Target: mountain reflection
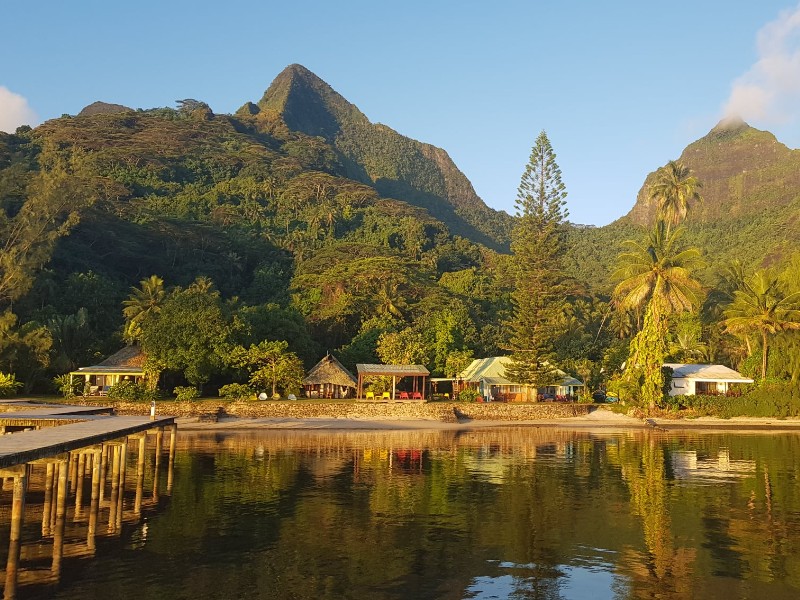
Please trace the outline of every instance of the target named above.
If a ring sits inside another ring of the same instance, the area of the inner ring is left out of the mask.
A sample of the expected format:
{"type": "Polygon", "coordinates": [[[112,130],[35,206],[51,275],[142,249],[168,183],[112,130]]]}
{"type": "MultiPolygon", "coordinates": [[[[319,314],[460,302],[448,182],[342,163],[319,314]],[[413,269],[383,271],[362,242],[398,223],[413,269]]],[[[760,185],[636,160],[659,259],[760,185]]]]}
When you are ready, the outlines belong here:
{"type": "Polygon", "coordinates": [[[171,503],[148,520],[144,545],[140,529],[74,577],[64,578],[50,598],[99,597],[101,589],[116,589],[121,597],[330,599],[449,598],[718,598],[747,597],[794,598],[800,593],[800,492],[797,488],[798,439],[796,435],[672,434],[648,431],[623,432],[511,427],[502,429],[459,432],[413,431],[392,432],[268,431],[181,434],[178,441],[171,503]]]}

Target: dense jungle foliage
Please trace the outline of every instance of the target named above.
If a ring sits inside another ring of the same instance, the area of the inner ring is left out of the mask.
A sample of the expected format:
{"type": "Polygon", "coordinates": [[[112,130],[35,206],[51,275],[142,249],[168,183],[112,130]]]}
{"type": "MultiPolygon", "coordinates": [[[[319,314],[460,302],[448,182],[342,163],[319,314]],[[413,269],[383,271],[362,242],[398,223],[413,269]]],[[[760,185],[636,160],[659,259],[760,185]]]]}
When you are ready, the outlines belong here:
{"type": "MultiPolygon", "coordinates": [[[[330,350],[350,369],[358,362],[421,362],[436,375],[452,376],[474,358],[508,353],[514,274],[508,247],[514,218],[486,207],[444,151],[404,137],[385,126],[376,125],[314,75],[294,64],[278,77],[258,104],[247,103],[234,115],[217,115],[203,102],[186,98],[175,108],[140,110],[98,103],[80,113],[0,136],[0,368],[27,392],[52,390],[52,377],[97,361],[136,340],[155,358],[166,390],[186,382],[212,392],[224,384],[252,380],[261,367],[229,358],[267,341],[286,341],[283,353],[309,367],[330,350]],[[170,328],[152,329],[161,312],[170,328]]],[[[707,266],[699,272],[706,300],[696,311],[671,316],[668,343],[672,360],[688,362],[722,362],[760,376],[762,345],[759,329],[726,329],[724,311],[756,270],[771,266],[777,284],[764,294],[782,293],[790,310],[800,277],[796,221],[798,189],[765,182],[765,174],[753,193],[784,188],[782,199],[752,213],[709,211],[722,184],[705,182],[702,218],[687,220],[684,243],[701,249],[707,266]]],[[[563,266],[564,298],[552,347],[557,365],[597,389],[618,373],[645,313],[616,309],[611,276],[624,239],[642,239],[647,232],[637,214],[642,198],[632,214],[604,228],[567,226],[563,266]]],[[[798,381],[800,366],[797,333],[780,327],[771,335],[767,379],[798,381]]],[[[281,391],[296,389],[296,367],[286,367],[293,375],[281,391]]]]}

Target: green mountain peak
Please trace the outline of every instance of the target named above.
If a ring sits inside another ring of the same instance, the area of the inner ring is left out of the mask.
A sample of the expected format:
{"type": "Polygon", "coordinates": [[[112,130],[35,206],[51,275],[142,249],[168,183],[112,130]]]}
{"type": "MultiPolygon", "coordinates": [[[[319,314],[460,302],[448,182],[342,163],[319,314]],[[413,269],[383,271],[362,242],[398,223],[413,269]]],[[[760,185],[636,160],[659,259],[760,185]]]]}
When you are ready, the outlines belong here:
{"type": "Polygon", "coordinates": [[[452,232],[498,249],[506,247],[514,220],[506,213],[489,208],[477,194],[468,179],[456,166],[445,151],[428,144],[406,137],[387,126],[373,123],[356,107],[320,78],[302,65],[292,64],[285,68],[275,79],[258,103],[259,111],[282,120],[289,129],[308,135],[321,137],[333,147],[344,170],[341,175],[372,186],[384,197],[397,198],[424,209],[448,225],[452,232]]]}
{"type": "MultiPolygon", "coordinates": [[[[690,168],[703,184],[702,193],[704,201],[691,209],[688,222],[708,223],[733,220],[784,206],[792,202],[800,185],[800,151],[791,150],[776,139],[772,133],[753,128],[740,118],[729,118],[721,121],[704,136],[688,145],[677,159],[690,168]]],[[[649,174],[638,194],[636,203],[628,216],[634,223],[643,224],[651,222],[656,209],[648,200],[649,185],[656,171],[649,174]]]]}
{"type": "Polygon", "coordinates": [[[258,107],[263,111],[271,111],[280,115],[289,128],[311,135],[327,138],[337,135],[343,122],[360,122],[368,124],[369,120],[356,106],[350,103],[323,80],[302,65],[292,64],[285,68],[274,80],[258,103],[258,107]]]}

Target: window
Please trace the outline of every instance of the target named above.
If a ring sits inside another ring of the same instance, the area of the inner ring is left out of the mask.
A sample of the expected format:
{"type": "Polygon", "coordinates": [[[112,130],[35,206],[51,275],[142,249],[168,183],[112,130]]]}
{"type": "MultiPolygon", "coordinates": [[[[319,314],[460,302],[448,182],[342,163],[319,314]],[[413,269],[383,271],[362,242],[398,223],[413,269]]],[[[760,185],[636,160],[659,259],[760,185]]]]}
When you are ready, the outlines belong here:
{"type": "Polygon", "coordinates": [[[696,394],[701,395],[716,395],[718,392],[718,386],[717,382],[708,382],[698,381],[695,386],[696,390],[696,394]]]}

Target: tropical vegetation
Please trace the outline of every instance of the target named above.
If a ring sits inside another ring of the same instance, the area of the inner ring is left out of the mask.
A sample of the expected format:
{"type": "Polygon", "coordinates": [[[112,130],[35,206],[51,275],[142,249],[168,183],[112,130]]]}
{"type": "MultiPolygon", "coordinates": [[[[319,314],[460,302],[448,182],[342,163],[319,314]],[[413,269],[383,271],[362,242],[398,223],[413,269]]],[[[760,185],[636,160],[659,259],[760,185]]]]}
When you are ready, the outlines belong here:
{"type": "Polygon", "coordinates": [[[797,227],[800,156],[767,134],[742,125],[716,129],[688,147],[680,159],[649,175],[630,215],[604,228],[580,226],[567,222],[566,193],[550,142],[544,131],[537,139],[518,190],[516,218],[486,207],[444,151],[375,124],[313,74],[295,64],[280,74],[258,103],[247,103],[233,115],[218,115],[204,102],[184,98],[175,108],[137,109],[98,104],[81,113],[0,135],[0,369],[7,386],[28,393],[72,389],[52,380],[80,366],[95,364],[127,343],[138,343],[147,355],[148,384],[137,395],[191,386],[204,394],[290,393],[298,389],[300,373],[330,350],[350,370],[359,362],[424,362],[434,375],[453,376],[473,358],[513,353],[520,378],[543,381],[552,366],[585,380],[592,389],[620,388],[627,401],[652,409],[664,405],[662,362],[722,362],[755,377],[762,386],[800,383],[800,236],[797,227]]]}

